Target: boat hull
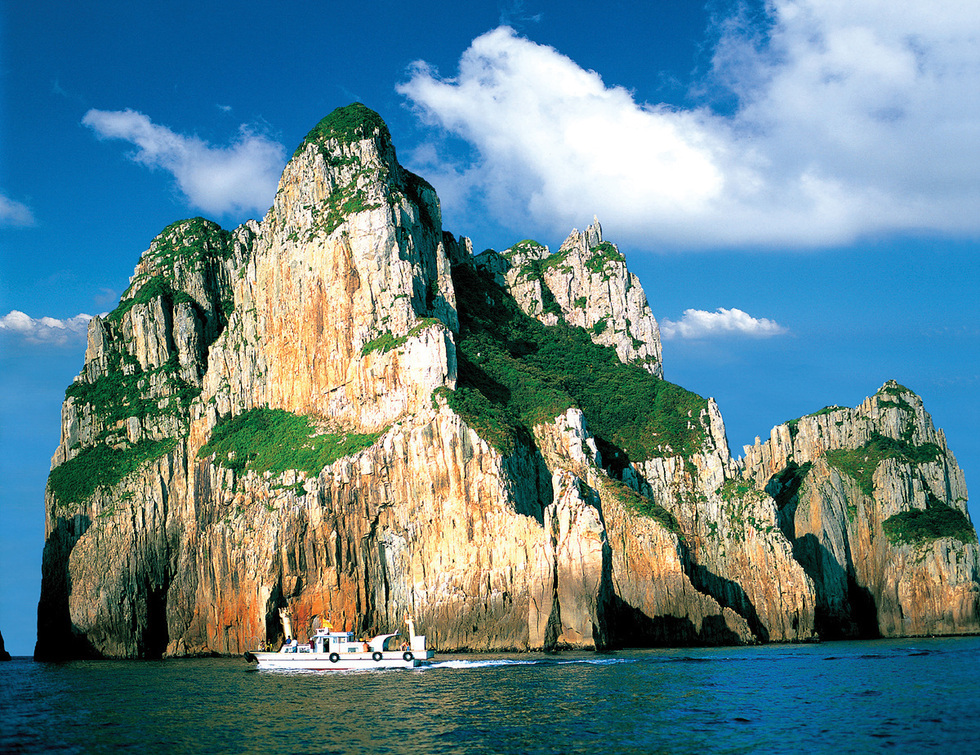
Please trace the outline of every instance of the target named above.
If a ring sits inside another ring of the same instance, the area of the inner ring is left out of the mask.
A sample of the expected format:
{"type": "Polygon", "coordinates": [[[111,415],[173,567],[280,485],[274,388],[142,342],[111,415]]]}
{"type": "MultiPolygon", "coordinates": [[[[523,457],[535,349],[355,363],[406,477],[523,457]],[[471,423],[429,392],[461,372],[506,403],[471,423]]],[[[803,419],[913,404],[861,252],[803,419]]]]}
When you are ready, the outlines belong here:
{"type": "Polygon", "coordinates": [[[304,652],[287,653],[277,652],[247,651],[244,655],[246,661],[257,663],[259,669],[280,670],[320,670],[331,671],[354,670],[372,670],[398,668],[417,668],[428,664],[427,660],[435,654],[431,651],[426,651],[423,659],[414,654],[398,651],[351,654],[304,652]]]}

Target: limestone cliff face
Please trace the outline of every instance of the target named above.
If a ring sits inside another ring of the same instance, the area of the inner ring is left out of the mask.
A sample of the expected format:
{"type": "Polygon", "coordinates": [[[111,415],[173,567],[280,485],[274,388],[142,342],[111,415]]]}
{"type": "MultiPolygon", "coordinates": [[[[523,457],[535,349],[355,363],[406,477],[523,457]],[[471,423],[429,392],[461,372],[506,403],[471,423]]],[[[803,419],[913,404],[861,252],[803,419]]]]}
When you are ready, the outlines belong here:
{"type": "Polygon", "coordinates": [[[867,620],[861,589],[881,596],[874,613],[884,634],[976,631],[976,538],[922,540],[893,516],[916,509],[966,512],[962,475],[913,393],[875,400],[855,411],[804,418],[748,451],[745,463],[731,458],[717,404],[662,380],[659,331],[639,283],[596,224],[570,236],[555,255],[533,242],[473,257],[468,241],[442,231],[438,200],[428,184],[399,165],[385,125],[375,113],[357,105],[338,110],[316,126],[289,162],[270,213],[229,233],[201,218],[173,224],[151,243],[117,309],[91,322],[85,367],[68,389],[46,497],[46,532],[37,657],[150,657],[239,652],[282,639],[281,608],[303,638],[317,616],[359,632],[396,630],[408,611],[438,649],[598,648],[625,645],[797,641],[867,620]],[[841,470],[833,451],[857,448],[878,437],[900,438],[930,458],[910,465],[893,453],[876,468],[872,494],[841,470]]]}
{"type": "Polygon", "coordinates": [[[321,413],[341,426],[381,428],[428,402],[433,389],[454,383],[455,369],[451,332],[458,327],[449,258],[444,247],[439,207],[434,191],[425,181],[399,167],[384,122],[368,119],[352,133],[339,125],[314,131],[285,169],[274,204],[258,231],[254,254],[236,280],[234,323],[214,349],[205,389],[221,414],[262,406],[274,406],[300,413],[321,413]]]}
{"type": "Polygon", "coordinates": [[[918,396],[891,380],[855,409],[833,407],[772,429],[769,440],[746,448],[746,471],[777,500],[779,525],[793,543],[794,555],[814,580],[817,590],[817,627],[823,636],[896,636],[969,633],[980,631],[980,565],[975,531],[968,518],[965,480],[940,430],[935,429],[918,396]]]}

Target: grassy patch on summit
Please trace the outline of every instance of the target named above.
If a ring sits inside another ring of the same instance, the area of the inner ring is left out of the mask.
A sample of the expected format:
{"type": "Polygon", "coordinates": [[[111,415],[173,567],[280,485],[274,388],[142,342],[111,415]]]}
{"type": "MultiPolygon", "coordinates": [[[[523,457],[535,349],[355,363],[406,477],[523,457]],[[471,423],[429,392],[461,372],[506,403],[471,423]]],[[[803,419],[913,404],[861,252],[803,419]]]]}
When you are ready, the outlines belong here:
{"type": "Polygon", "coordinates": [[[377,131],[381,136],[390,141],[390,134],[386,124],[379,114],[359,102],[336,109],[322,119],[307,135],[292,156],[298,156],[308,144],[313,143],[321,145],[327,140],[334,139],[342,143],[349,143],[370,137],[377,131]]]}
{"type": "MultiPolygon", "coordinates": [[[[156,236],[144,258],[152,263],[150,275],[144,274],[135,278],[122,296],[121,301],[106,319],[116,323],[135,306],[160,298],[171,308],[178,303],[190,303],[201,313],[200,305],[188,294],[175,285],[176,269],[206,269],[232,257],[235,246],[232,233],[201,217],[174,222],[156,236]]],[[[233,308],[233,301],[227,297],[221,304],[222,310],[227,317],[233,308]]]]}

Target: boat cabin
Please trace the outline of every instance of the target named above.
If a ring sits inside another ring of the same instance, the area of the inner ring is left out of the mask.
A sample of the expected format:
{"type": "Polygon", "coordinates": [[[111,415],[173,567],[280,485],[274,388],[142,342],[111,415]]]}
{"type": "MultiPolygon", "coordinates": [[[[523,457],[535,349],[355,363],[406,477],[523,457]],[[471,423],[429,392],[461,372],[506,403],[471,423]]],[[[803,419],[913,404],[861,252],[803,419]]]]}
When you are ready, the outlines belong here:
{"type": "Polygon", "coordinates": [[[399,637],[397,633],[391,634],[378,635],[366,641],[356,640],[353,632],[339,632],[326,629],[318,629],[311,639],[311,643],[300,644],[295,640],[283,646],[280,652],[287,653],[354,653],[394,651],[401,649],[393,638],[399,637]]]}

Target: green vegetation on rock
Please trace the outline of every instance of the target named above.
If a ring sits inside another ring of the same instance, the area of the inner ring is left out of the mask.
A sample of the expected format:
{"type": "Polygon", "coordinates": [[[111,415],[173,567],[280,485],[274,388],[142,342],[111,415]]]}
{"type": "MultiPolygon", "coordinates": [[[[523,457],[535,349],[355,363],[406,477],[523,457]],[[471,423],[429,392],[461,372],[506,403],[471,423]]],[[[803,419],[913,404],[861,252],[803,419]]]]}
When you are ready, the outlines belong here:
{"type": "Polygon", "coordinates": [[[561,308],[547,284],[544,278],[545,263],[550,257],[544,260],[532,259],[525,262],[520,272],[520,276],[530,280],[536,280],[539,285],[539,289],[541,293],[542,307],[542,313],[555,315],[560,318],[562,314],[561,308]]]}
{"type": "MultiPolygon", "coordinates": [[[[178,271],[206,270],[230,258],[234,250],[233,235],[216,224],[201,217],[177,221],[164,229],[153,241],[143,260],[149,263],[149,271],[135,277],[123,295],[119,304],[107,317],[109,321],[118,322],[135,306],[147,303],[157,298],[163,299],[170,308],[180,303],[190,303],[202,314],[201,305],[188,294],[180,289],[177,283],[178,271]]],[[[227,316],[234,307],[229,290],[220,303],[222,313],[227,316]]]]}
{"type": "Polygon", "coordinates": [[[476,388],[459,385],[455,391],[442,387],[435,390],[433,396],[443,396],[452,410],[461,416],[468,426],[472,428],[480,437],[504,455],[514,452],[516,439],[521,438],[530,443],[530,434],[505,404],[494,402],[476,388]]]}
{"type": "Polygon", "coordinates": [[[373,352],[377,351],[383,354],[397,348],[402,345],[407,341],[407,337],[396,337],[389,330],[364,344],[361,350],[361,356],[364,357],[373,352]]]}
{"type": "MultiPolygon", "coordinates": [[[[893,380],[890,380],[883,385],[875,395],[878,400],[878,407],[893,407],[909,412],[914,412],[915,408],[904,398],[909,394],[915,395],[909,389],[893,380]]],[[[911,416],[909,415],[907,419],[907,425],[905,430],[902,434],[906,439],[910,438],[912,433],[911,426],[911,416]]]]}
{"type": "Polygon", "coordinates": [[[544,245],[532,239],[525,239],[515,244],[501,254],[505,259],[510,260],[519,254],[523,254],[531,252],[539,252],[545,249],[544,245]]]}
{"type": "Polygon", "coordinates": [[[324,144],[327,140],[334,140],[346,144],[372,137],[377,133],[390,142],[390,133],[384,121],[379,114],[359,102],[336,109],[322,119],[307,135],[294,153],[293,157],[299,155],[309,143],[319,144],[321,149],[326,155],[324,144]]]}
{"type": "Polygon", "coordinates": [[[654,519],[666,529],[684,539],[683,533],[676,518],[672,513],[653,501],[641,495],[620,481],[609,478],[603,481],[603,488],[610,493],[626,508],[630,511],[645,517],[654,519]]]}
{"type": "MultiPolygon", "coordinates": [[[[727,479],[715,492],[726,503],[727,535],[737,541],[744,541],[747,536],[749,527],[758,532],[773,534],[777,530],[768,518],[758,518],[759,510],[757,505],[766,499],[767,492],[758,488],[752,480],[741,478],[727,479]]],[[[717,534],[717,525],[710,528],[712,536],[717,534]]]]}
{"type": "Polygon", "coordinates": [[[138,305],[147,304],[158,298],[162,300],[167,308],[171,309],[178,304],[187,303],[199,309],[197,303],[187,294],[174,288],[173,284],[165,275],[161,274],[144,280],[131,298],[123,299],[117,307],[107,315],[106,319],[113,322],[121,321],[124,315],[138,305]]]}
{"type": "Polygon", "coordinates": [[[723,501],[728,502],[742,499],[749,495],[759,498],[761,494],[752,481],[742,478],[731,478],[726,480],[715,492],[723,501]]]}
{"type": "Polygon", "coordinates": [[[878,465],[885,459],[893,458],[909,464],[932,463],[941,457],[941,448],[931,443],[915,446],[904,440],[897,440],[874,432],[867,443],[856,449],[836,449],[825,452],[829,464],[856,481],[863,492],[869,496],[873,494],[873,475],[878,465]]]}
{"type": "Polygon", "coordinates": [[[95,417],[103,426],[110,427],[131,417],[150,418],[167,414],[180,416],[200,394],[200,389],[179,378],[179,365],[176,353],[161,367],[147,371],[143,370],[136,359],[127,353],[111,352],[108,356],[109,362],[107,374],[98,377],[94,382],[75,381],[66,390],[66,398],[73,398],[77,403],[89,405],[95,417]],[[161,381],[156,378],[161,378],[165,390],[162,394],[151,390],[154,385],[159,385],[161,381]]]}
{"type": "Polygon", "coordinates": [[[390,331],[386,331],[363,345],[360,356],[364,357],[371,353],[376,351],[382,354],[398,348],[406,343],[409,339],[417,336],[424,330],[433,325],[442,323],[437,318],[422,318],[417,324],[412,327],[408,333],[402,336],[396,336],[390,331]]]}
{"type": "Polygon", "coordinates": [[[146,440],[125,448],[115,448],[100,444],[84,449],[77,455],[52,470],[46,487],[61,506],[82,503],[92,496],[98,488],[110,488],[147,463],[164,455],[174,449],[177,442],[173,439],[146,440]]]}
{"type": "Polygon", "coordinates": [[[907,394],[915,395],[913,391],[903,385],[898,383],[894,380],[890,380],[883,385],[876,395],[881,396],[891,396],[900,399],[907,394]]]}
{"type": "Polygon", "coordinates": [[[614,245],[608,242],[601,242],[590,249],[592,254],[585,262],[586,269],[595,274],[601,274],[605,275],[607,265],[611,263],[624,263],[626,258],[616,249],[614,245]]]}
{"type": "Polygon", "coordinates": [[[197,263],[216,257],[223,259],[229,259],[234,251],[233,234],[213,222],[200,216],[181,220],[167,226],[153,241],[149,250],[149,255],[156,263],[170,265],[178,261],[197,263]]]}
{"type": "Polygon", "coordinates": [[[326,466],[341,458],[354,454],[374,444],[382,433],[362,434],[339,434],[319,432],[310,417],[279,409],[257,408],[218,422],[209,440],[199,451],[198,458],[213,456],[216,464],[235,470],[249,470],[261,474],[268,472],[276,476],[288,470],[300,471],[314,477],[326,466]]]}
{"type": "Polygon", "coordinates": [[[969,519],[959,510],[933,499],[925,510],[915,509],[904,511],[890,517],[883,522],[883,530],[890,543],[897,545],[909,544],[913,545],[926,544],[940,538],[952,538],[964,543],[977,541],[977,534],[969,519]]]}
{"type": "Polygon", "coordinates": [[[485,438],[502,449],[494,440],[547,421],[575,405],[585,413],[591,432],[603,442],[621,449],[634,461],[677,455],[689,456],[701,450],[706,437],[700,416],[708,407],[704,398],[653,376],[638,367],[622,364],[613,348],[593,344],[586,330],[561,323],[549,327],[524,314],[510,295],[494,283],[491,276],[468,265],[458,265],[453,271],[460,321],[460,335],[458,341],[458,394],[464,389],[483,395],[454,399],[472,412],[464,415],[474,428],[494,428],[485,438]],[[475,413],[483,413],[479,421],[472,419],[475,413]]]}

